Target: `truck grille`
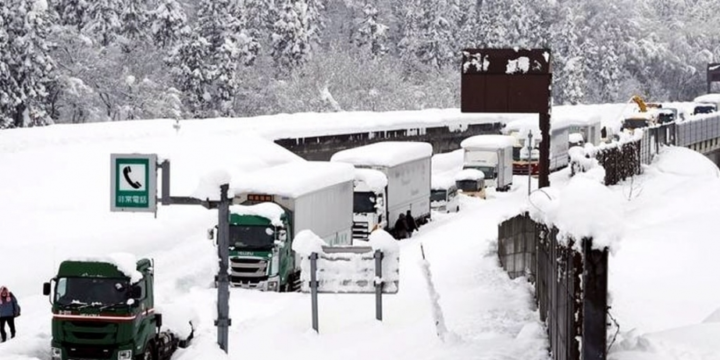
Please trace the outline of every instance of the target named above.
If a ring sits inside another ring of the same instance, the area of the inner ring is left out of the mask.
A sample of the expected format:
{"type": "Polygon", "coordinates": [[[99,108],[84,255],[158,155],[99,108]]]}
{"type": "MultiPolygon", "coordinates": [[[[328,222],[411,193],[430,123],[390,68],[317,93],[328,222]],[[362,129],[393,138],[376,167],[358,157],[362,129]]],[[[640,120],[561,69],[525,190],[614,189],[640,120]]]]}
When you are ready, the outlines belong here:
{"type": "Polygon", "coordinates": [[[231,268],[230,279],[233,285],[240,286],[244,284],[248,285],[257,284],[258,282],[267,280],[267,273],[268,263],[266,260],[257,258],[231,258],[230,261],[231,268]]]}
{"type": "Polygon", "coordinates": [[[367,222],[353,222],[352,233],[353,240],[360,240],[367,241],[370,233],[368,228],[369,226],[367,222]]]}
{"type": "Polygon", "coordinates": [[[99,346],[86,345],[80,346],[76,346],[72,344],[64,344],[64,348],[65,348],[70,359],[76,359],[80,360],[87,359],[111,359],[113,353],[113,349],[109,347],[99,346]]]}

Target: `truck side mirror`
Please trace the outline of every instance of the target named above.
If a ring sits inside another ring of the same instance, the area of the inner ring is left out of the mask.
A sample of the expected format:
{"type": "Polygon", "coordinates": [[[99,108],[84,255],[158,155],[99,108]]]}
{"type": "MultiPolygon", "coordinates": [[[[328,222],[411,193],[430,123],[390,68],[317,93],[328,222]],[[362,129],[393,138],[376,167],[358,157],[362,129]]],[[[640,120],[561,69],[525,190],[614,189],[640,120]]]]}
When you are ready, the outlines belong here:
{"type": "Polygon", "coordinates": [[[130,294],[131,298],[136,299],[138,299],[142,297],[142,289],[141,287],[137,285],[133,285],[130,290],[130,294]]]}
{"type": "Polygon", "coordinates": [[[161,328],[162,326],[162,314],[158,313],[155,313],[155,319],[157,328],[161,328]]]}
{"type": "Polygon", "coordinates": [[[279,232],[278,239],[283,242],[287,240],[287,234],[286,230],[282,229],[279,232]]]}
{"type": "Polygon", "coordinates": [[[214,240],[214,228],[211,228],[207,229],[207,239],[210,240],[214,240]]]}
{"type": "Polygon", "coordinates": [[[43,295],[47,296],[50,295],[51,291],[51,285],[49,282],[45,282],[43,285],[43,295]]]}

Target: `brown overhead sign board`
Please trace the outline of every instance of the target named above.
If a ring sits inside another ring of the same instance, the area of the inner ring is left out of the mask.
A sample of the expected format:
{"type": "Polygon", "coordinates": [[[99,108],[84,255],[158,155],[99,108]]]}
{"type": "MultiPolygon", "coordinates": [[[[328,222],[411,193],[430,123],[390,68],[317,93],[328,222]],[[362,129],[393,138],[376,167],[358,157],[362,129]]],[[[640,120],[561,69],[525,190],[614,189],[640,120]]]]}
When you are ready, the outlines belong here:
{"type": "Polygon", "coordinates": [[[464,49],[463,54],[461,84],[461,112],[513,113],[548,113],[552,77],[550,49],[464,49]]]}

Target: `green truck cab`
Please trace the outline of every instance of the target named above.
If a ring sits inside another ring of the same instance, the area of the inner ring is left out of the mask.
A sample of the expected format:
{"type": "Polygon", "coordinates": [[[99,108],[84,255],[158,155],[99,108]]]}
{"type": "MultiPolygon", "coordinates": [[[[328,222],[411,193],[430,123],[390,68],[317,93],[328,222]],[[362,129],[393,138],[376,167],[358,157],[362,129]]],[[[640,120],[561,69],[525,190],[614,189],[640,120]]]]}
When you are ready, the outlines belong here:
{"type": "Polygon", "coordinates": [[[265,208],[272,206],[276,207],[274,219],[260,213],[250,214],[237,211],[240,207],[235,206],[231,207],[229,225],[230,249],[230,282],[233,287],[249,288],[267,291],[286,292],[299,290],[300,280],[300,271],[299,264],[296,260],[291,241],[292,227],[289,216],[285,209],[274,203],[264,203],[265,208]]]}
{"type": "Polygon", "coordinates": [[[50,296],[52,307],[51,360],[74,360],[97,359],[122,360],[168,360],[178,347],[188,347],[193,331],[183,340],[171,331],[161,331],[162,323],[162,315],[154,312],[154,272],[152,260],[142,259],[136,262],[136,271],[129,274],[121,271],[115,263],[96,260],[69,260],[61,262],[57,275],[43,286],[43,294],[50,296]]]}

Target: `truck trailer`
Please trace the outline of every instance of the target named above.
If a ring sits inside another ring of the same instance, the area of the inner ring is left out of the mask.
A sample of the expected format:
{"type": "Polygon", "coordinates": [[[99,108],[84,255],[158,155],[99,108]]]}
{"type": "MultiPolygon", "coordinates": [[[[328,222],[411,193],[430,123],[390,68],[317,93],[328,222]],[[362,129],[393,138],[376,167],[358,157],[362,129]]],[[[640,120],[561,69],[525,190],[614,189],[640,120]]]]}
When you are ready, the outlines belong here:
{"type": "Polygon", "coordinates": [[[477,135],[464,139],[461,143],[461,147],[464,151],[464,156],[463,169],[473,169],[481,171],[484,175],[485,186],[490,187],[495,187],[497,191],[508,191],[511,187],[513,179],[513,147],[515,140],[512,136],[498,135],[477,135]]]}
{"type": "Polygon", "coordinates": [[[423,142],[403,142],[385,141],[345,150],[335,153],[331,158],[331,162],[346,163],[351,164],[357,169],[367,169],[376,170],[386,178],[386,185],[381,194],[377,192],[368,192],[365,187],[355,186],[355,201],[359,203],[370,202],[379,204],[378,199],[382,199],[382,205],[376,207],[375,214],[368,217],[366,209],[354,213],[354,235],[356,239],[367,240],[367,235],[380,224],[390,233],[394,233],[394,226],[401,213],[405,213],[409,210],[418,224],[424,224],[428,222],[431,216],[430,200],[432,171],[431,165],[433,149],[431,144],[423,142]]]}
{"type": "Polygon", "coordinates": [[[154,302],[154,263],[148,259],[140,259],[134,264],[122,264],[110,259],[64,260],[60,265],[56,276],[43,286],[43,294],[50,296],[52,307],[51,360],[109,359],[116,360],[146,359],[169,360],[176,349],[188,347],[193,336],[192,323],[188,320],[187,329],[162,329],[162,314],[156,312],[154,302]]]}
{"type": "Polygon", "coordinates": [[[292,249],[292,242],[296,234],[303,230],[311,230],[329,244],[335,246],[352,245],[354,167],[348,164],[325,162],[302,161],[288,163],[264,169],[248,174],[234,191],[235,195],[230,211],[230,278],[232,286],[267,291],[300,291],[300,260],[292,249]]]}

